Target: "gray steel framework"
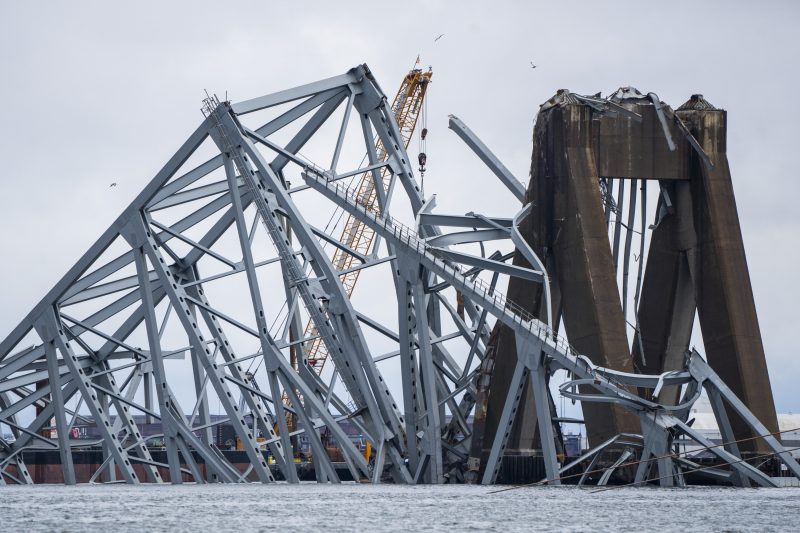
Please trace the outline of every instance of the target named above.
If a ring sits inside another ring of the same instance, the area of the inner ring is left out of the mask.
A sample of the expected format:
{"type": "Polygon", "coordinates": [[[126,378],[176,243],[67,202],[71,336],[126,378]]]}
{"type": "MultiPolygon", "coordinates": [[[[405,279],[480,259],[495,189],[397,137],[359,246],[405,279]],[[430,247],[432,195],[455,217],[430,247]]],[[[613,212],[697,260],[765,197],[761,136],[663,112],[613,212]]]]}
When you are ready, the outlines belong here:
{"type": "MultiPolygon", "coordinates": [[[[77,482],[71,451],[88,443],[70,438],[73,426],[90,415],[98,429],[105,458],[91,480],[198,482],[275,481],[269,457],[284,480],[299,481],[286,413],[294,414],[311,447],[315,475],[321,483],[341,480],[323,442],[322,430],[333,436],[352,479],[379,482],[386,476],[401,483],[436,483],[464,481],[473,430],[469,422],[492,362],[488,336],[496,322],[514,331],[517,356],[509,389],[481,482],[494,483],[526,383],[533,391],[548,483],[558,484],[560,474],[572,466],[558,463],[547,379],[560,368],[572,375],[561,393],[582,401],[609,402],[628,409],[642,420],[642,435],[614,437],[637,441],[645,459],[635,481],[646,481],[650,467],[657,467],[663,485],[681,484],[689,461],[668,454],[679,433],[708,444],[685,420],[702,387],[710,393],[721,428],[732,441],[724,410],[731,409],[759,435],[768,432],[695,352],[688,355],[683,369],[656,375],[622,373],[596,366],[555,333],[549,312],[541,321],[496,290],[500,279],[516,278],[543,284],[547,310],[551,309],[547,270],[520,233],[519,224],[530,213],[531,204],[523,205],[509,218],[434,213],[435,199],[423,199],[385,96],[364,64],[343,75],[236,104],[209,98],[204,103],[205,120],[112,226],[0,345],[0,424],[9,427],[15,439],[0,439],[0,483],[32,481],[22,453],[32,450],[59,450],[65,484],[77,482]],[[397,331],[372,316],[376,305],[362,311],[348,298],[323,246],[331,244],[356,257],[359,269],[388,269],[393,284],[379,294],[397,308],[397,331]],[[379,238],[368,256],[351,250],[310,219],[319,206],[333,206],[365,223],[379,238]],[[289,348],[304,346],[302,323],[310,319],[331,357],[330,376],[318,376],[303,359],[296,369],[290,362],[289,348]],[[210,409],[215,400],[235,432],[249,463],[244,470],[229,462],[212,441],[210,409]],[[324,169],[301,154],[340,115],[330,166],[324,169]],[[167,463],[156,462],[133,414],[161,422],[167,463]],[[369,172],[378,192],[379,210],[366,209],[345,181],[369,172]],[[365,164],[344,172],[337,169],[354,122],[361,153],[368,153],[365,164]],[[368,460],[340,427],[344,419],[356,423],[375,452],[368,460]],[[529,266],[509,263],[512,253],[485,252],[497,240],[524,256],[529,266]],[[414,219],[413,229],[389,215],[401,197],[414,219]],[[684,393],[677,405],[657,403],[663,387],[679,387],[684,393]],[[217,283],[237,278],[239,287],[233,295],[215,289],[217,283]],[[378,161],[373,148],[376,137],[388,153],[385,163],[378,161]],[[245,124],[271,110],[271,118],[258,128],[245,124]],[[386,189],[379,177],[384,166],[393,178],[386,189]],[[215,154],[200,164],[188,162],[204,153],[215,154]],[[632,392],[635,388],[652,390],[646,397],[632,392]]],[[[451,116],[451,126],[521,203],[525,188],[463,123],[451,116]]],[[[735,445],[710,450],[731,467],[714,473],[735,483],[773,484],[770,479],[740,459],[735,445]]],[[[800,465],[769,435],[764,442],[800,477],[800,465]]]]}

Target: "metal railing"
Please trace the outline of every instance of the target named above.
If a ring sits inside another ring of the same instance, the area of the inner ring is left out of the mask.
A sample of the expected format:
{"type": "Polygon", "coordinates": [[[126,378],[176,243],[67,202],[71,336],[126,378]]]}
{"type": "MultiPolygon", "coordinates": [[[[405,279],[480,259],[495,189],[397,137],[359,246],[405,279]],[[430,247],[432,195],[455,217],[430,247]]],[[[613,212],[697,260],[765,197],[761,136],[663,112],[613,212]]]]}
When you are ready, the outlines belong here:
{"type": "Polygon", "coordinates": [[[466,276],[451,261],[440,256],[420,238],[415,230],[389,216],[380,216],[357,201],[359,192],[354,188],[345,186],[338,182],[332,182],[327,179],[324,173],[309,169],[311,174],[315,174],[319,183],[323,180],[326,188],[353,206],[393,235],[396,239],[410,250],[425,258],[441,269],[445,279],[464,288],[476,296],[507,315],[512,321],[552,346],[558,351],[567,356],[576,356],[577,352],[564,337],[560,336],[549,326],[538,319],[529,311],[492,287],[482,279],[476,276],[466,276]]]}

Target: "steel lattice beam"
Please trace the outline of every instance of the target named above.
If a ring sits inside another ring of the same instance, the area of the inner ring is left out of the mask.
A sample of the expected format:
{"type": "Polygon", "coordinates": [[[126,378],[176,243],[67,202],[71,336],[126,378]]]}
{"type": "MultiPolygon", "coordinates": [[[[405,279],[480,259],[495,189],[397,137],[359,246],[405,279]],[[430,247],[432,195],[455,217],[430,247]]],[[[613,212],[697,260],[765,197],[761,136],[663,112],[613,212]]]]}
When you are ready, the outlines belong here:
{"type": "MultiPolygon", "coordinates": [[[[560,471],[547,380],[557,370],[567,370],[573,379],[562,388],[564,395],[613,404],[636,420],[657,413],[641,436],[643,454],[663,455],[676,431],[701,440],[685,423],[685,413],[703,386],[714,396],[716,413],[730,435],[725,406],[754,432],[767,431],[700,357],[693,353],[683,368],[663,376],[606,370],[578,353],[556,332],[558,294],[551,299],[549,265],[525,239],[522,227],[534,208],[514,177],[469,129],[455,118],[461,138],[523,204],[509,218],[432,213],[436,202],[423,198],[393,112],[368,68],[363,64],[340,76],[236,104],[209,98],[204,103],[205,120],[120,217],[0,344],[0,426],[11,430],[14,440],[0,439],[0,483],[32,481],[23,456],[34,450],[57,450],[65,483],[80,481],[71,459],[80,447],[103,447],[106,456],[89,480],[112,481],[118,472],[127,483],[172,481],[300,481],[294,459],[300,435],[307,441],[317,481],[338,482],[345,473],[355,480],[438,483],[469,478],[471,451],[486,437],[490,443],[481,481],[495,483],[514,424],[534,423],[540,438],[548,481],[557,484],[560,471]],[[397,309],[397,330],[378,321],[370,307],[349,298],[341,274],[388,266],[383,298],[397,309]],[[516,346],[509,387],[493,386],[500,407],[495,432],[487,437],[478,416],[492,390],[492,329],[503,326],[516,346]],[[337,234],[317,223],[309,197],[369,229],[380,243],[368,255],[331,236],[337,234]],[[298,152],[319,139],[321,128],[331,120],[339,132],[330,142],[329,168],[314,164],[298,152]],[[500,293],[500,280],[535,284],[542,302],[534,312],[500,293]],[[213,441],[213,427],[230,426],[248,465],[236,465],[213,441]],[[346,181],[360,175],[373,176],[378,209],[367,209],[346,181]],[[310,343],[320,342],[331,359],[327,375],[317,375],[306,360],[310,343]],[[367,166],[339,172],[348,157],[345,147],[352,138],[368,157],[367,166]],[[414,227],[405,226],[389,212],[395,194],[405,195],[414,227]],[[375,452],[366,458],[341,425],[350,420],[375,452]],[[338,270],[324,246],[331,245],[363,264],[338,270]],[[76,423],[93,422],[99,437],[89,443],[72,438],[76,423]],[[685,385],[686,397],[662,404],[654,399],[664,385],[676,390],[685,385]],[[150,444],[163,438],[168,462],[154,462],[150,444]],[[202,146],[216,151],[208,161],[188,164],[202,146]],[[256,111],[273,115],[261,126],[248,124],[256,111]],[[536,400],[535,421],[529,418],[526,391],[536,400]],[[161,434],[145,435],[144,428],[157,419],[161,434]],[[310,320],[314,334],[303,338],[301,324],[310,320]],[[286,423],[290,414],[299,422],[296,430],[286,423]],[[276,136],[291,125],[293,134],[276,136]],[[210,414],[216,404],[225,415],[210,414]],[[289,178],[305,182],[292,188],[289,178]]],[[[728,478],[768,485],[771,480],[738,463],[738,449],[730,447],[716,454],[732,467],[728,478]]],[[[682,462],[658,460],[658,468],[678,484],[682,462]]],[[[592,108],[636,117],[616,103],[589,98],[592,108]]],[[[765,442],[799,476],[800,469],[774,438],[765,442]]]]}

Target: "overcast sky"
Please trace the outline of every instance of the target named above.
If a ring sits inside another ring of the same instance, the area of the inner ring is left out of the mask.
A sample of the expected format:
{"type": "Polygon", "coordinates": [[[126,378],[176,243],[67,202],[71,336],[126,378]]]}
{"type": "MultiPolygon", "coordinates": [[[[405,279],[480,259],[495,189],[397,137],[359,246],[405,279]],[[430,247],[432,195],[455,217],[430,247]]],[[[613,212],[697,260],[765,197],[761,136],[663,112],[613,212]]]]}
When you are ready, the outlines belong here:
{"type": "Polygon", "coordinates": [[[447,114],[457,114],[486,141],[516,175],[526,181],[530,159],[532,122],[540,104],[561,87],[587,94],[602,91],[604,95],[625,84],[656,93],[675,108],[697,91],[729,113],[729,155],[757,306],[778,410],[800,412],[796,301],[800,301],[797,202],[800,184],[793,160],[798,152],[800,108],[790,95],[785,104],[777,96],[796,90],[798,46],[796,27],[800,10],[796,3],[711,2],[613,3],[583,2],[289,2],[133,2],[123,5],[107,2],[0,2],[0,99],[4,106],[0,128],[0,251],[0,338],[5,337],[129,203],[201,121],[200,106],[204,88],[238,101],[341,73],[366,61],[390,98],[418,54],[435,72],[429,95],[428,190],[437,193],[444,212],[479,203],[487,214],[507,216],[511,196],[490,179],[447,127],[447,114]]]}

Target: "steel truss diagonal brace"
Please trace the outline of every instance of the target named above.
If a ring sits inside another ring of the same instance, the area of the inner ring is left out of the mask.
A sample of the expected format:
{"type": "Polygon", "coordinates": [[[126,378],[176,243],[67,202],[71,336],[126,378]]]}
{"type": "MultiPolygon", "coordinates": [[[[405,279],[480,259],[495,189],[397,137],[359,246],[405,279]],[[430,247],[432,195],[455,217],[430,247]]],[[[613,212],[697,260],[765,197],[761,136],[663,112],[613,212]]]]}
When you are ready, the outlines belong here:
{"type": "MultiPolygon", "coordinates": [[[[424,274],[418,262],[402,253],[398,254],[397,269],[400,273],[400,287],[403,293],[401,297],[402,303],[399,307],[401,330],[401,365],[403,373],[404,398],[412,398],[412,403],[406,402],[406,415],[408,442],[409,448],[415,445],[418,436],[421,441],[421,449],[413,455],[418,463],[411,466],[413,470],[428,466],[424,478],[432,483],[443,483],[442,447],[441,443],[442,431],[437,390],[437,372],[434,365],[434,355],[431,343],[427,312],[428,306],[423,284],[424,274]],[[417,355],[414,358],[415,343],[418,348],[417,355]],[[418,398],[415,405],[413,401],[414,397],[418,398]],[[414,432],[409,434],[413,424],[414,432]],[[409,406],[413,411],[409,412],[409,406]]],[[[422,478],[418,472],[414,478],[422,478]]]]}
{"type": "MultiPolygon", "coordinates": [[[[229,114],[220,105],[215,112],[218,116],[217,126],[223,146],[240,145],[245,153],[231,149],[235,163],[251,186],[258,210],[290,276],[290,283],[297,289],[319,332],[333,357],[342,359],[339,368],[349,367],[350,371],[341,375],[355,401],[367,407],[368,420],[377,421],[378,430],[372,432],[393,440],[393,446],[401,445],[394,437],[402,432],[399,414],[388,397],[389,393],[384,380],[380,376],[361,336],[357,318],[332,266],[327,261],[315,237],[299,213],[278,179],[249,140],[245,137],[229,114]],[[323,295],[313,292],[312,279],[308,278],[290,248],[281,225],[276,223],[277,212],[287,215],[295,236],[311,256],[310,263],[320,282],[313,285],[323,289],[323,295]],[[334,333],[334,323],[338,326],[356,334],[341,336],[334,333]],[[327,300],[327,312],[320,304],[320,299],[327,300]]],[[[403,465],[392,465],[398,469],[403,465]]]]}
{"type": "Polygon", "coordinates": [[[70,344],[66,329],[57,316],[54,309],[50,311],[45,318],[53,332],[53,341],[62,355],[63,360],[69,368],[80,391],[99,429],[105,440],[109,445],[109,449],[122,474],[123,478],[129,483],[140,483],[139,479],[134,471],[130,458],[123,447],[119,434],[113,431],[109,415],[103,408],[89,376],[84,369],[78,366],[78,358],[70,344]]]}
{"type": "MultiPolygon", "coordinates": [[[[267,465],[265,458],[258,449],[255,437],[245,421],[237,406],[232,401],[233,397],[224,377],[224,370],[211,360],[211,350],[206,347],[198,351],[196,358],[210,378],[210,382],[215,390],[224,408],[237,435],[242,443],[257,476],[263,482],[272,482],[274,479],[267,465]]],[[[166,263],[144,218],[140,216],[137,226],[142,247],[166,289],[172,305],[174,307],[191,344],[195,346],[206,346],[201,331],[192,316],[188,301],[188,293],[167,267],[166,263]]]]}

